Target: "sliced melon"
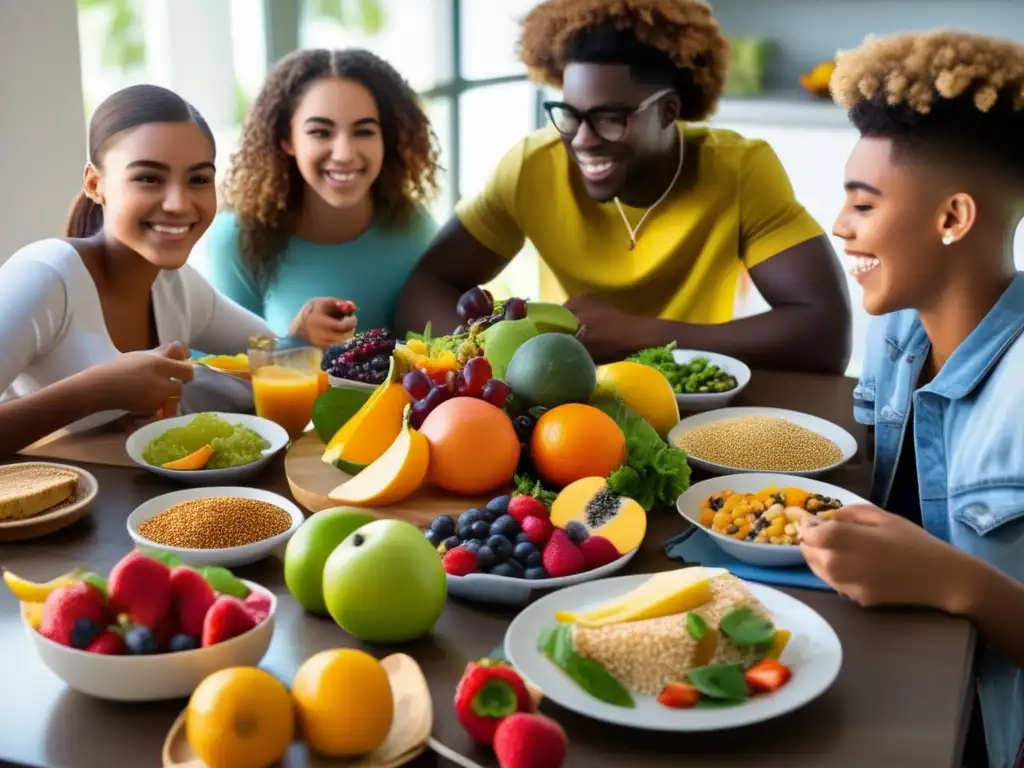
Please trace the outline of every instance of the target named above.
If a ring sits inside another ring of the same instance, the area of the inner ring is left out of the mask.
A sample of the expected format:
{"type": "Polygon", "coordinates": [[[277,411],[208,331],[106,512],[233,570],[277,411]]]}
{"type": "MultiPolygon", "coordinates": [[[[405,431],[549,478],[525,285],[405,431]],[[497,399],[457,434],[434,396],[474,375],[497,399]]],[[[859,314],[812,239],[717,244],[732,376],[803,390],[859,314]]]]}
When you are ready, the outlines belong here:
{"type": "Polygon", "coordinates": [[[563,529],[572,521],[583,523],[591,534],[608,539],[621,554],[626,554],[640,545],[646,532],[647,516],[642,506],[633,499],[615,494],[608,490],[605,479],[600,477],[588,477],[575,481],[564,488],[558,495],[552,505],[551,518],[552,524],[563,529]]]}

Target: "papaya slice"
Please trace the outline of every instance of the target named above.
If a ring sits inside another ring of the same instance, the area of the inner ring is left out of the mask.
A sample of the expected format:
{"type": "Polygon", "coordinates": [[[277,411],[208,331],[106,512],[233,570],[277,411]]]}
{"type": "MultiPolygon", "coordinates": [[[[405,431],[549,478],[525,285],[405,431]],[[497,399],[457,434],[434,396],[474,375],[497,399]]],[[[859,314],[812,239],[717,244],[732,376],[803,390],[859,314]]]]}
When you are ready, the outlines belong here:
{"type": "Polygon", "coordinates": [[[164,469],[189,471],[200,470],[204,468],[209,461],[213,454],[213,448],[209,444],[201,447],[192,453],[181,458],[161,465],[164,469]]]}
{"type": "Polygon", "coordinates": [[[610,541],[622,555],[638,547],[646,534],[647,516],[642,506],[633,499],[615,494],[608,489],[604,477],[586,477],[569,484],[558,495],[551,507],[551,523],[557,527],[565,528],[569,522],[576,521],[585,525],[591,534],[603,537],[610,541]]]}

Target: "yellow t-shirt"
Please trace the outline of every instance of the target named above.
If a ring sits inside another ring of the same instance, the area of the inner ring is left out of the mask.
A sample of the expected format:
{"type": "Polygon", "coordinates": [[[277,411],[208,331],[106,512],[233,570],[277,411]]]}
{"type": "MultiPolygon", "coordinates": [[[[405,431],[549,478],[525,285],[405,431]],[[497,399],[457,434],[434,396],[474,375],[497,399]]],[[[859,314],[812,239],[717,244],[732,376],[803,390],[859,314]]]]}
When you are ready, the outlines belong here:
{"type": "MultiPolygon", "coordinates": [[[[824,233],[821,227],[796,200],[789,178],[771,147],[764,140],[748,139],[732,131],[679,124],[687,153],[696,154],[697,179],[690,184],[682,183],[649,215],[639,231],[635,248],[629,251],[629,233],[614,202],[595,203],[588,196],[557,132],[549,127],[528,135],[505,155],[480,195],[460,201],[455,212],[464,226],[487,248],[511,260],[529,239],[568,297],[590,292],[629,314],[702,324],[725,323],[733,318],[737,284],[744,267],[750,269],[779,253],[824,233]]],[[[637,226],[645,209],[622,206],[632,227],[637,226]]]]}

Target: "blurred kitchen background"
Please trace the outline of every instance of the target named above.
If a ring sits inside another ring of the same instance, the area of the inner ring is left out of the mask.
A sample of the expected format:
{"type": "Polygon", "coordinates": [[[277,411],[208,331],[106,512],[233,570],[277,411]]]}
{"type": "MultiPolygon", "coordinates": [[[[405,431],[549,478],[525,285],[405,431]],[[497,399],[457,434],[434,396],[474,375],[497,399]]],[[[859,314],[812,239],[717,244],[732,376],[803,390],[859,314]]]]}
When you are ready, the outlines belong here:
{"type": "MultiPolygon", "coordinates": [[[[456,199],[479,191],[493,166],[513,142],[545,121],[539,103],[549,96],[531,85],[514,54],[518,20],[537,0],[0,0],[0,169],[0,261],[26,242],[60,233],[67,205],[81,184],[87,115],[109,93],[130,84],[149,81],[175,89],[199,108],[217,133],[220,173],[227,167],[245,112],[272,63],[297,47],[367,47],[390,61],[423,96],[443,148],[445,189],[433,212],[440,221],[449,215],[456,199]]],[[[864,36],[945,26],[1024,39],[1024,0],[711,0],[714,11],[734,47],[734,62],[727,95],[712,123],[770,142],[789,173],[798,197],[827,230],[842,202],[843,165],[857,137],[827,95],[828,67],[837,50],[859,44],[864,36]]],[[[529,247],[494,284],[498,293],[557,298],[560,292],[529,247]]],[[[865,318],[857,285],[850,280],[851,299],[856,310],[857,330],[851,376],[860,370],[865,318]]],[[[748,283],[736,298],[744,314],[760,312],[766,307],[748,283]]],[[[1018,263],[1024,266],[1024,227],[1017,237],[1018,263]]],[[[203,269],[203,253],[195,253],[195,265],[203,269]]]]}

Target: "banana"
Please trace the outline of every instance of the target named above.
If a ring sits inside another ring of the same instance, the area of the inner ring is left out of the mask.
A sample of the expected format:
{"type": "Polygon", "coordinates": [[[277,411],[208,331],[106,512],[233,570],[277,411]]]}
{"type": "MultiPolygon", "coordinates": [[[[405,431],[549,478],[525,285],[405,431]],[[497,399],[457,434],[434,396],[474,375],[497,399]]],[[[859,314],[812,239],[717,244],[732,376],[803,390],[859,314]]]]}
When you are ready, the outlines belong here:
{"type": "Polygon", "coordinates": [[[79,568],[69,573],[54,578],[47,582],[33,582],[18,576],[8,570],[3,569],[3,580],[12,593],[23,603],[43,603],[51,592],[58,588],[70,585],[80,580],[85,571],[79,568]]]}
{"type": "Polygon", "coordinates": [[[34,630],[38,630],[41,624],[43,611],[43,605],[40,603],[22,603],[21,606],[24,619],[29,626],[34,630]]]}

